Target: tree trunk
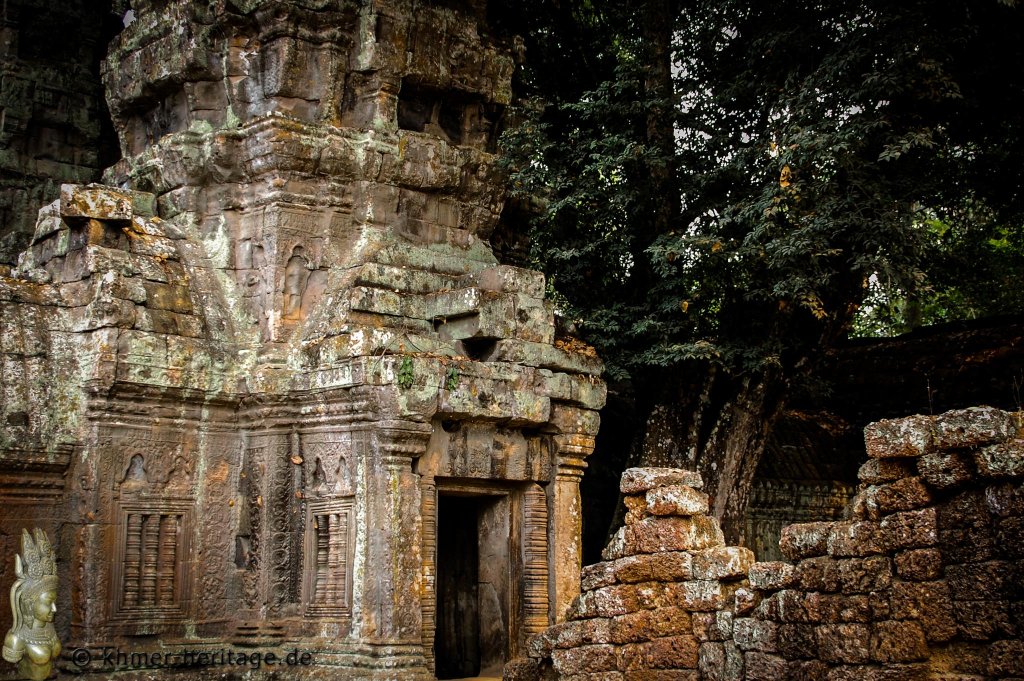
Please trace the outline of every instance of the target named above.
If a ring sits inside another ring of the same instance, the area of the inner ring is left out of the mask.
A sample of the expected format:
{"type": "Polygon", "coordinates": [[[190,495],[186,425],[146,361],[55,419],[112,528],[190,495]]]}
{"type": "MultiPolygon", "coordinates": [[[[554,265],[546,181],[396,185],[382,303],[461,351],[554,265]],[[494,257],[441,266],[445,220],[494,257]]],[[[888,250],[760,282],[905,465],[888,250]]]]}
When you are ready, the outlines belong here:
{"type": "Polygon", "coordinates": [[[728,544],[743,544],[746,507],[755,472],[764,450],[767,437],[783,406],[785,382],[775,369],[733,377],[720,368],[712,366],[699,373],[692,366],[672,381],[673,387],[651,406],[644,430],[637,439],[641,445],[633,450],[630,465],[683,467],[700,471],[704,481],[704,490],[709,494],[712,513],[720,522],[728,544]]]}

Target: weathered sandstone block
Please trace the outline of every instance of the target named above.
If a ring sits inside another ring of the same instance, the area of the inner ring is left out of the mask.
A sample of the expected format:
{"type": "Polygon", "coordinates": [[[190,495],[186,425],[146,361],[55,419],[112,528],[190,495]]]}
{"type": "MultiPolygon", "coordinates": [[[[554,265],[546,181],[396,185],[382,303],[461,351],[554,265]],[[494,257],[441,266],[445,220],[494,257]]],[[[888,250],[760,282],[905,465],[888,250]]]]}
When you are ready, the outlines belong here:
{"type": "Polygon", "coordinates": [[[692,613],[694,635],[701,641],[725,641],[733,639],[733,629],[734,615],[729,609],[712,613],[708,612],[692,613]]]}
{"type": "Polygon", "coordinates": [[[699,580],[734,580],[745,576],[755,560],[753,552],[745,547],[726,547],[722,546],[700,551],[693,554],[693,576],[699,580]]]}
{"type": "Polygon", "coordinates": [[[881,544],[887,550],[898,549],[930,547],[938,542],[937,525],[937,517],[935,508],[929,508],[920,510],[897,513],[882,520],[880,524],[881,544]]]}
{"type": "Polygon", "coordinates": [[[1002,441],[1015,435],[1019,426],[1013,414],[989,407],[973,407],[966,409],[950,411],[936,417],[934,421],[934,444],[939,449],[955,449],[974,448],[1002,441]]]}
{"type": "Polygon", "coordinates": [[[606,640],[616,644],[630,643],[651,640],[656,638],[689,634],[694,626],[689,612],[685,607],[672,605],[648,610],[641,610],[612,618],[610,634],[606,640]]]}
{"type": "Polygon", "coordinates": [[[699,473],[692,471],[679,469],[650,467],[648,468],[635,468],[627,469],[623,474],[620,481],[620,490],[623,494],[632,495],[641,494],[659,487],[678,485],[688,486],[699,490],[704,486],[699,473]]]}
{"type": "Polygon", "coordinates": [[[641,643],[626,644],[619,650],[619,661],[620,669],[627,672],[645,670],[678,669],[696,669],[698,662],[699,642],[691,636],[673,636],[655,639],[641,643]]]}
{"type": "Polygon", "coordinates": [[[656,553],[627,556],[614,561],[611,565],[617,580],[623,583],[630,583],[652,581],[663,581],[668,582],[688,580],[693,578],[693,553],[686,551],[670,551],[656,553]]]}
{"type": "Polygon", "coordinates": [[[917,461],[917,467],[921,476],[927,484],[936,489],[941,490],[950,489],[964,484],[970,480],[974,474],[975,468],[972,458],[961,452],[937,452],[920,457],[917,461]]]}
{"type": "Polygon", "coordinates": [[[648,490],[645,496],[646,509],[649,514],[655,516],[687,516],[702,515],[708,513],[708,499],[707,495],[689,486],[676,484],[648,490]]]}

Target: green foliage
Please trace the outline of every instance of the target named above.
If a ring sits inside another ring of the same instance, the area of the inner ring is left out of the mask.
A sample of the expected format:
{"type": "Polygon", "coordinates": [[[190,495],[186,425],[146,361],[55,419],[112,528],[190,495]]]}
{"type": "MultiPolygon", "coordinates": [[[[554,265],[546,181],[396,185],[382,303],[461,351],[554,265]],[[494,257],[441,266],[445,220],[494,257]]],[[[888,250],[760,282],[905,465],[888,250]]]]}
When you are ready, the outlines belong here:
{"type": "Polygon", "coordinates": [[[412,387],[414,380],[414,373],[413,362],[410,357],[404,357],[400,363],[397,375],[397,383],[400,388],[404,390],[412,387]]]}
{"type": "Polygon", "coordinates": [[[924,259],[929,272],[917,272],[916,287],[909,289],[875,277],[870,280],[868,294],[853,321],[853,334],[859,336],[891,336],[910,331],[919,326],[946,322],[1024,313],[1024,289],[1019,285],[1024,268],[1024,229],[1012,229],[993,223],[992,216],[968,211],[964,213],[947,215],[944,220],[933,218],[925,220],[920,226],[928,235],[924,259]]]}
{"type": "Polygon", "coordinates": [[[444,386],[447,391],[453,391],[458,387],[460,380],[460,373],[457,367],[451,366],[446,370],[444,386]]]}
{"type": "MultiPolygon", "coordinates": [[[[566,312],[606,359],[613,378],[692,361],[719,364],[738,372],[769,364],[792,368],[847,333],[859,304],[885,286],[887,300],[929,298],[925,319],[943,319],[973,310],[985,315],[1004,305],[1021,309],[1020,293],[991,296],[992,284],[1020,272],[1020,234],[1005,226],[1024,224],[1024,108],[1024,21],[1021,8],[994,0],[893,3],[871,0],[848,3],[756,3],[714,0],[612,4],[531,2],[500,17],[510,29],[527,36],[528,67],[520,76],[520,90],[546,104],[519,111],[519,124],[502,138],[515,192],[544,199],[545,209],[532,224],[532,257],[566,301],[566,312]],[[654,77],[671,57],[670,88],[654,77]],[[672,44],[658,51],[658,36],[672,36],[672,44]],[[965,266],[975,273],[970,283],[959,273],[965,266]]],[[[860,318],[858,331],[885,324],[860,318]]]]}

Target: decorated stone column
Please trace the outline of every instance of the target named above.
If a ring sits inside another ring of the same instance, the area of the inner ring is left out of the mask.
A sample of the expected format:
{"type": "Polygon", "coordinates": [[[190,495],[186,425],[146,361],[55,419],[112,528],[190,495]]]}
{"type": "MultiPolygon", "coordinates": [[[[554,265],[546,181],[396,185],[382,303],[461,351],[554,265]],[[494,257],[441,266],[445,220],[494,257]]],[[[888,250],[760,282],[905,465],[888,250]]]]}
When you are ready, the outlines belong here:
{"type": "Polygon", "coordinates": [[[556,462],[554,479],[549,492],[550,513],[552,520],[550,529],[551,601],[553,618],[557,621],[562,621],[573,598],[579,594],[580,574],[582,563],[582,520],[579,487],[586,465],[586,459],[592,452],[600,418],[598,412],[564,405],[552,405],[552,422],[561,432],[554,436],[556,462]]]}
{"type": "Polygon", "coordinates": [[[423,649],[427,667],[432,672],[434,671],[433,648],[433,641],[436,622],[436,571],[437,527],[437,490],[435,478],[432,474],[426,474],[421,477],[420,483],[423,557],[422,555],[421,613],[422,623],[421,629],[423,649]]]}
{"type": "Polygon", "coordinates": [[[523,503],[524,526],[523,530],[524,554],[524,567],[523,626],[524,634],[530,635],[539,633],[550,625],[550,570],[548,562],[549,548],[548,528],[549,524],[549,515],[546,496],[543,488],[536,484],[530,484],[524,495],[523,503]]]}
{"type": "Polygon", "coordinates": [[[356,575],[360,614],[357,635],[358,641],[372,649],[374,655],[412,655],[411,663],[422,665],[422,627],[420,595],[421,535],[419,482],[413,471],[413,461],[425,451],[431,428],[425,424],[395,421],[375,423],[361,452],[357,452],[358,505],[357,516],[357,554],[356,575]]]}

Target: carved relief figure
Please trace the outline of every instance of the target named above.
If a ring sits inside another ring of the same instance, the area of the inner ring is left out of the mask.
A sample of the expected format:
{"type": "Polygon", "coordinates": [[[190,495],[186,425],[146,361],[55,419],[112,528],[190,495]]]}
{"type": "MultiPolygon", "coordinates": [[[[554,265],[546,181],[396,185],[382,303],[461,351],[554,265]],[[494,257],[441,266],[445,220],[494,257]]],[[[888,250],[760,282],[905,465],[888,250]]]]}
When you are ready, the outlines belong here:
{"type": "Polygon", "coordinates": [[[3,659],[17,664],[19,672],[28,679],[39,680],[47,678],[52,670],[52,663],[61,653],[61,645],[53,625],[53,620],[56,609],[57,583],[54,553],[44,531],[36,527],[33,537],[23,529],[20,555],[16,555],[15,560],[17,578],[11,590],[10,600],[13,616],[13,623],[4,640],[2,651],[3,659]]]}
{"type": "Polygon", "coordinates": [[[287,319],[298,319],[301,315],[302,297],[310,273],[307,259],[304,254],[304,249],[300,246],[296,246],[293,250],[292,255],[287,263],[285,271],[283,316],[287,319]]]}

